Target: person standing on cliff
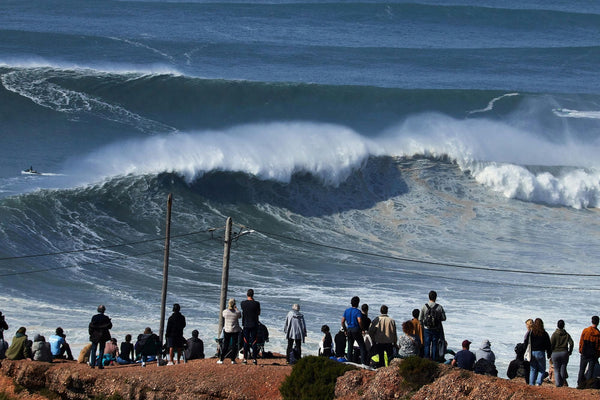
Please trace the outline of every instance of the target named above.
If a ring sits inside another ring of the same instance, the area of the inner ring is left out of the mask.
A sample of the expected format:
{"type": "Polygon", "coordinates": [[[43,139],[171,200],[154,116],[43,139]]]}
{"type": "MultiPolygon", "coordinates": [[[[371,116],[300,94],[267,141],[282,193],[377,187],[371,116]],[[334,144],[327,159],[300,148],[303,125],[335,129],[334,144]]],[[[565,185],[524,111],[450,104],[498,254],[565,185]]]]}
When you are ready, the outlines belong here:
{"type": "Polygon", "coordinates": [[[301,346],[307,335],[307,330],[303,314],[301,313],[299,304],[293,304],[292,310],[288,312],[284,327],[284,331],[288,343],[286,353],[286,361],[288,364],[293,361],[297,362],[301,357],[301,346]],[[294,360],[291,359],[291,354],[295,349],[294,360]]]}
{"type": "Polygon", "coordinates": [[[112,323],[109,317],[104,314],[106,309],[105,305],[100,305],[97,309],[98,314],[93,316],[89,325],[88,329],[90,341],[92,345],[90,352],[90,364],[91,368],[95,368],[96,364],[96,351],[99,350],[99,356],[100,362],[98,366],[100,370],[103,369],[102,360],[106,342],[111,339],[110,330],[112,327],[112,323]]]}
{"type": "Polygon", "coordinates": [[[175,303],[173,306],[173,313],[168,319],[165,336],[167,341],[167,346],[169,350],[169,363],[166,365],[174,365],[174,353],[177,352],[177,364],[179,364],[186,342],[183,333],[186,323],[186,319],[181,313],[179,304],[175,303]]]}
{"type": "Polygon", "coordinates": [[[247,291],[247,299],[241,302],[244,346],[244,358],[243,363],[247,363],[249,355],[250,347],[252,351],[253,364],[257,365],[257,355],[258,351],[257,340],[257,334],[259,322],[260,308],[260,303],[254,300],[254,292],[252,288],[247,291]]]}
{"type": "Polygon", "coordinates": [[[429,291],[429,302],[423,306],[419,315],[419,320],[422,324],[424,328],[424,357],[438,362],[439,353],[438,355],[439,342],[443,339],[443,328],[442,321],[446,320],[445,312],[442,306],[436,303],[437,295],[436,291],[429,291]]]}
{"type": "Polygon", "coordinates": [[[359,346],[361,363],[364,365],[368,365],[368,358],[365,343],[362,334],[362,312],[358,308],[361,299],[357,296],[354,296],[351,300],[351,307],[345,310],[341,322],[341,327],[346,330],[348,341],[348,345],[347,358],[349,361],[353,361],[353,346],[355,341],[359,346]]]}
{"type": "Polygon", "coordinates": [[[388,309],[387,305],[382,305],[380,308],[380,315],[374,318],[371,323],[368,331],[369,335],[375,344],[374,346],[377,352],[379,358],[378,363],[378,367],[387,366],[389,361],[393,358],[393,349],[398,339],[397,334],[396,321],[388,316],[388,309]],[[385,352],[387,355],[387,359],[384,354],[385,352]]]}
{"type": "Polygon", "coordinates": [[[579,341],[580,365],[577,384],[579,389],[588,380],[592,378],[594,370],[598,362],[598,358],[600,354],[600,332],[597,327],[600,321],[599,316],[593,316],[591,320],[592,324],[583,330],[579,341]]]}

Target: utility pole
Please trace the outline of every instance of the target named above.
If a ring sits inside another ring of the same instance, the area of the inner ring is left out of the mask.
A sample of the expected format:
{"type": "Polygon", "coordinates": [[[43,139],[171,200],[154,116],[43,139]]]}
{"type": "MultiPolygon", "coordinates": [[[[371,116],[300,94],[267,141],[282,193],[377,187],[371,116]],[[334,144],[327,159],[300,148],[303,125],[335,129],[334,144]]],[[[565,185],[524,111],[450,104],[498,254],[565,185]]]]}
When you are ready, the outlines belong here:
{"type": "Polygon", "coordinates": [[[229,267],[231,240],[232,218],[228,217],[226,221],[226,226],[224,242],[224,251],[223,258],[222,277],[221,284],[220,303],[219,320],[217,338],[221,337],[221,332],[223,328],[224,321],[222,316],[225,306],[227,299],[229,269],[229,267]]]}
{"type": "Polygon", "coordinates": [[[169,193],[167,203],[166,234],[165,239],[164,262],[163,269],[163,279],[162,288],[161,309],[160,324],[159,333],[159,341],[162,348],[163,342],[164,325],[165,313],[165,308],[167,291],[168,275],[169,254],[170,248],[170,232],[171,218],[172,198],[172,194],[169,193]]]}

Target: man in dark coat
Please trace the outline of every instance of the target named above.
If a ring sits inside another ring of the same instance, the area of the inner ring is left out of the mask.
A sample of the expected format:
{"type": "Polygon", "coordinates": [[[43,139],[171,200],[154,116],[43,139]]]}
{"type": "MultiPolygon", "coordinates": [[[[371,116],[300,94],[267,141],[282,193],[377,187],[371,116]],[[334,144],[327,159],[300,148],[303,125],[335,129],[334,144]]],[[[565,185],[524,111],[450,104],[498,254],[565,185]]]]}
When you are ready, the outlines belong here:
{"type": "Polygon", "coordinates": [[[192,337],[187,340],[187,347],[185,351],[186,360],[199,359],[203,359],[205,358],[203,341],[199,338],[199,334],[198,330],[192,330],[192,337]]]}
{"type": "Polygon", "coordinates": [[[99,356],[100,362],[98,366],[100,370],[103,369],[102,361],[106,341],[110,340],[111,336],[109,331],[112,327],[112,323],[109,317],[104,314],[106,307],[103,305],[99,305],[97,311],[99,313],[93,316],[88,329],[90,337],[90,341],[92,344],[90,355],[90,365],[93,369],[96,365],[96,350],[99,349],[99,356]]]}
{"type": "Polygon", "coordinates": [[[243,331],[244,347],[244,358],[243,363],[247,363],[247,361],[250,356],[250,349],[252,349],[253,364],[257,365],[257,355],[258,351],[257,340],[257,335],[259,323],[260,309],[260,303],[254,299],[254,292],[252,288],[247,291],[247,299],[241,302],[243,331]]]}
{"type": "Polygon", "coordinates": [[[168,365],[174,365],[174,353],[177,352],[177,363],[179,364],[186,341],[183,335],[183,331],[186,325],[185,317],[180,312],[180,305],[176,303],[173,306],[173,313],[168,319],[165,337],[166,337],[170,360],[168,365]]]}

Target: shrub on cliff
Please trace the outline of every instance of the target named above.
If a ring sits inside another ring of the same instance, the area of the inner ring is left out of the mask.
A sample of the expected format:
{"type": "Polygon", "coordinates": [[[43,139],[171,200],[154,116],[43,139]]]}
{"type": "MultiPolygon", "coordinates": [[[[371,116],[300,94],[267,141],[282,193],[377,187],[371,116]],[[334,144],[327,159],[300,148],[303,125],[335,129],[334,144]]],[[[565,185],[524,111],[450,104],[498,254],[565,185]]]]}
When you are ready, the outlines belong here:
{"type": "Polygon", "coordinates": [[[403,379],[405,384],[412,390],[418,390],[423,386],[432,382],[433,382],[438,373],[438,364],[430,360],[416,356],[412,356],[402,360],[402,361],[399,365],[399,372],[403,379]]]}
{"type": "Polygon", "coordinates": [[[284,400],[309,400],[316,399],[321,400],[334,398],[335,388],[335,383],[338,377],[350,370],[354,369],[354,367],[328,359],[324,357],[308,356],[300,359],[294,366],[290,375],[286,377],[280,388],[280,392],[284,400]]]}

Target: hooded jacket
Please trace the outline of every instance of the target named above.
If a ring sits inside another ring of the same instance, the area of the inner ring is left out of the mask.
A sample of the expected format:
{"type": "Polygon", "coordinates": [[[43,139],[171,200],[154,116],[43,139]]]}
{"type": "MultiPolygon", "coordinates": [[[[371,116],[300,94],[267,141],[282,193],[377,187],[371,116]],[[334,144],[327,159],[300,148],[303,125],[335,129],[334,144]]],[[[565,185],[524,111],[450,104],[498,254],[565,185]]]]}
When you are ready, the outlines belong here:
{"type": "Polygon", "coordinates": [[[476,357],[477,361],[483,358],[490,362],[491,364],[495,364],[495,355],[491,349],[491,345],[489,341],[490,340],[484,340],[481,346],[476,352],[476,357]]]}
{"type": "Polygon", "coordinates": [[[555,332],[551,335],[551,344],[552,352],[560,352],[567,351],[569,355],[573,352],[574,343],[570,335],[565,331],[567,330],[557,328],[555,332]]]}
{"type": "Polygon", "coordinates": [[[300,339],[304,340],[307,335],[307,332],[304,317],[299,311],[295,310],[291,310],[287,315],[284,330],[287,339],[300,339]]]}
{"type": "Polygon", "coordinates": [[[27,335],[18,332],[12,340],[10,345],[5,354],[6,358],[12,360],[17,360],[29,358],[31,357],[31,350],[29,346],[28,341],[27,335]]]}

